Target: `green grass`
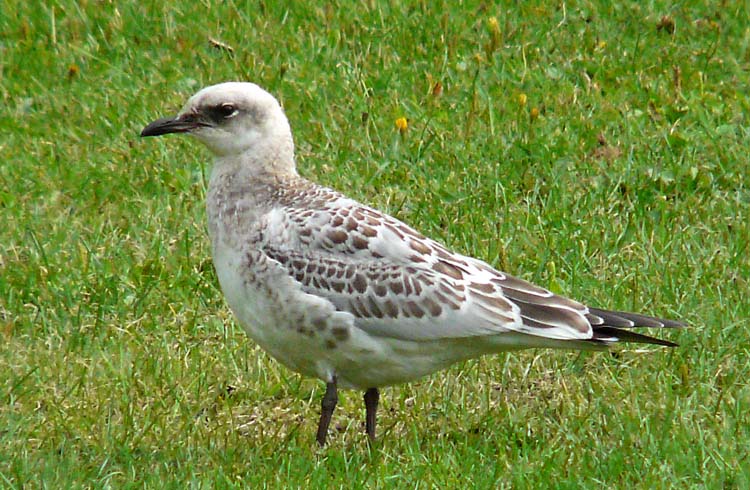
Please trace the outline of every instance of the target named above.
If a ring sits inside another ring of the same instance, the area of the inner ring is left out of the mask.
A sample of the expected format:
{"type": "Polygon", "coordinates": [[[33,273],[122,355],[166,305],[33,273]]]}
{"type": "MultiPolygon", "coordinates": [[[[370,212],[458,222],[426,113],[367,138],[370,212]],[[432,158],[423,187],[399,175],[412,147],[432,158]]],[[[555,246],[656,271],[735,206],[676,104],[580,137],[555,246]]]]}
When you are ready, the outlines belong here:
{"type": "Polygon", "coordinates": [[[480,2],[336,3],[326,7],[278,2],[9,2],[0,9],[0,488],[186,487],[623,488],[747,488],[750,484],[750,344],[748,337],[750,258],[750,205],[748,139],[750,35],[745,7],[709,2],[521,2],[521,7],[480,2]],[[313,443],[322,385],[289,372],[254,346],[234,322],[222,298],[211,266],[203,205],[210,156],[197,143],[178,138],[142,141],[137,136],[145,123],[176,110],[195,90],[212,82],[254,80],[282,99],[295,133],[301,173],[391,213],[458,250],[590,304],[683,318],[695,328],[664,334],[682,345],[674,350],[618,348],[616,354],[528,351],[470,361],[412,384],[383,390],[380,441],[369,449],[363,433],[361,393],[343,392],[329,447],[319,451],[313,443]],[[393,122],[406,116],[409,128],[400,135],[393,122]],[[211,37],[233,48],[232,52],[211,46],[211,37]]]}

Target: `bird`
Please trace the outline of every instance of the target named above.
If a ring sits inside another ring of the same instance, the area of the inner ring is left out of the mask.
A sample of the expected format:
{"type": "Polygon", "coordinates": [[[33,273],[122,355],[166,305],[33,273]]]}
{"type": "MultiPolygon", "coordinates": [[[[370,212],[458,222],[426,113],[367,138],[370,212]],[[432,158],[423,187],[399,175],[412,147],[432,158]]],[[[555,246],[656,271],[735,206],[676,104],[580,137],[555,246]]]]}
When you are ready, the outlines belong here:
{"type": "Polygon", "coordinates": [[[461,361],[505,351],[530,348],[556,348],[580,350],[605,350],[618,341],[674,347],[676,343],[632,331],[634,327],[673,328],[687,325],[681,321],[591,307],[498,270],[482,260],[457,253],[396,218],[300,176],[296,168],[293,136],[287,116],[275,97],[252,82],[227,82],[205,87],[193,95],[176,115],[156,119],[142,129],[141,138],[176,133],[189,134],[207,147],[214,157],[206,195],[206,209],[214,268],[226,302],[249,337],[278,362],[301,375],[321,379],[325,384],[316,436],[317,443],[324,447],[340,388],[364,391],[365,431],[370,442],[376,439],[376,420],[381,388],[413,381],[461,361]]]}

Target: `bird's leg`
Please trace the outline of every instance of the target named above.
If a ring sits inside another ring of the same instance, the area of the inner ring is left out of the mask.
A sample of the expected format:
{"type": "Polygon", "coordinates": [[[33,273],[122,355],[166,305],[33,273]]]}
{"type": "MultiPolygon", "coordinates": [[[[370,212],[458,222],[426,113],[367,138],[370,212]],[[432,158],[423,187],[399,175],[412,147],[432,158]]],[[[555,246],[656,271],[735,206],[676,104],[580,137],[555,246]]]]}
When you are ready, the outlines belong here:
{"type": "Polygon", "coordinates": [[[364,394],[364,400],[366,411],[366,432],[370,439],[370,440],[374,441],[376,437],[376,417],[379,400],[379,390],[376,388],[369,388],[364,394]]]}
{"type": "Polygon", "coordinates": [[[323,397],[321,405],[321,414],[316,439],[320,446],[324,446],[332,416],[338,400],[336,383],[336,379],[334,375],[332,382],[326,383],[326,391],[323,397]]]}

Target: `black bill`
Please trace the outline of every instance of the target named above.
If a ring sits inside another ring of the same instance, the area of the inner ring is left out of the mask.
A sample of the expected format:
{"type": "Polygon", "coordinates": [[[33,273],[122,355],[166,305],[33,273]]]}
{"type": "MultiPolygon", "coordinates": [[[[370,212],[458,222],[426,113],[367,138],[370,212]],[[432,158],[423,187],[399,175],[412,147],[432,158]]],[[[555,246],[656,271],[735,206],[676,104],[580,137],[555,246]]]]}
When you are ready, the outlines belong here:
{"type": "Polygon", "coordinates": [[[140,133],[140,137],[157,136],[173,133],[181,133],[188,132],[199,127],[207,125],[197,119],[194,115],[188,114],[185,115],[161,118],[154,121],[147,125],[140,133]]]}

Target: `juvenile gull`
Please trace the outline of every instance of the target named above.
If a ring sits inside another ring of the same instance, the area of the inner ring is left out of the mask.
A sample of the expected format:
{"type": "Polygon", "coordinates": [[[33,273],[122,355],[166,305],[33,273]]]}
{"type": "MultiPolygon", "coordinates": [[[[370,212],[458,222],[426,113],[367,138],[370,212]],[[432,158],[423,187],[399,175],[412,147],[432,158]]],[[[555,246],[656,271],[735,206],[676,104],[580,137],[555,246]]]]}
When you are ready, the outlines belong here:
{"type": "Polygon", "coordinates": [[[194,136],[216,155],[207,195],[207,212],[214,264],[225,299],[248,335],[273,357],[297,373],[322,379],[326,384],[316,441],[323,446],[337,398],[337,387],[365,390],[366,433],[374,440],[380,387],[414,380],[462,360],[509,350],[539,347],[583,349],[602,349],[619,340],[670,346],[677,344],[631,331],[633,327],[680,327],[683,323],[633,313],[610,311],[589,307],[499,271],[480,260],[458,254],[389,215],[300,177],[296,171],[292,134],[286,116],[275,98],[255,84],[232,82],[206,87],[190,98],[178,115],[156,120],[143,129],[141,137],[185,132],[194,136]]]}

